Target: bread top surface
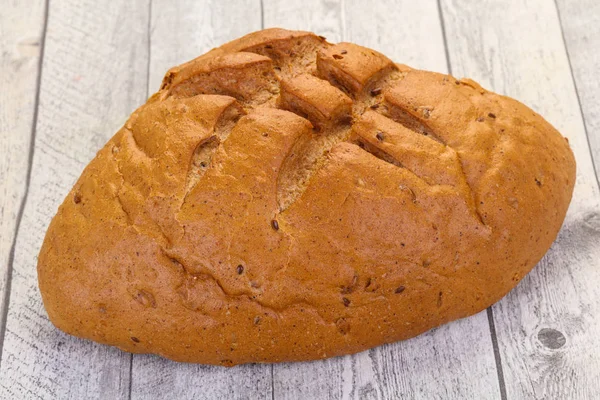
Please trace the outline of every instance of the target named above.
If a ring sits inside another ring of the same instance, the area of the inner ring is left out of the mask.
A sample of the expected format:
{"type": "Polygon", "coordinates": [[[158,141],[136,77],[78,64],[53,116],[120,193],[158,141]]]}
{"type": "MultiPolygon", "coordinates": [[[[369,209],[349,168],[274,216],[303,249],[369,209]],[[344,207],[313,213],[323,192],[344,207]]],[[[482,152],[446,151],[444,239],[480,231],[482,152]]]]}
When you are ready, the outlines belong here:
{"type": "Polygon", "coordinates": [[[539,115],[515,100],[489,92],[470,80],[400,66],[376,51],[349,43],[331,44],[311,33],[271,29],[249,34],[167,72],[160,91],[139,108],[89,164],[51,222],[38,261],[39,285],[51,322],[68,333],[136,352],[153,352],[175,360],[225,365],[315,359],[356,352],[384,343],[409,338],[448,321],[474,314],[500,299],[523,278],[548,250],[564,219],[575,181],[575,162],[567,140],[539,115]]]}

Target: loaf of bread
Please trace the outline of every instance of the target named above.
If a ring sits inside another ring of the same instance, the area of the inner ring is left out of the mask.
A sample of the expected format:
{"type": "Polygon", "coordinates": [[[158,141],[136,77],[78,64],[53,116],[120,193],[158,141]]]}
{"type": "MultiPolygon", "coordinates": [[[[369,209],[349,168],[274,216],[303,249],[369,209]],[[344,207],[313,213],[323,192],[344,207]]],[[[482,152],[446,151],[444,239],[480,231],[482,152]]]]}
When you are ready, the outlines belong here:
{"type": "Polygon", "coordinates": [[[51,322],[67,333],[137,353],[156,353],[173,360],[224,365],[318,359],[357,352],[382,344],[410,338],[439,325],[477,313],[502,298],[531,270],[552,244],[567,212],[575,179],[575,161],[567,140],[539,115],[518,101],[487,91],[472,80],[413,69],[393,62],[379,52],[350,43],[332,44],[312,33],[270,29],[247,35],[167,72],[161,89],[139,108],[85,169],[49,226],[38,262],[39,287],[51,322]]]}

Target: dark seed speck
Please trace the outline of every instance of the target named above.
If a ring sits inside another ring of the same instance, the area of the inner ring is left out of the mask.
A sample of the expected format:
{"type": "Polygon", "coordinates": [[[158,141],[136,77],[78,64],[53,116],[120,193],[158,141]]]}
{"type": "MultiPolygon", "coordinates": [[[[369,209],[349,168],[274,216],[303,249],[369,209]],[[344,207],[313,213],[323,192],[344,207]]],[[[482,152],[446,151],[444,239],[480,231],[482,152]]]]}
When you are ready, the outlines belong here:
{"type": "Polygon", "coordinates": [[[274,230],[279,230],[279,225],[277,220],[274,219],[271,221],[271,225],[274,230]]]}
{"type": "Polygon", "coordinates": [[[385,138],[383,133],[379,131],[378,131],[376,135],[376,139],[379,141],[383,141],[384,139],[385,138]]]}
{"type": "Polygon", "coordinates": [[[375,88],[371,90],[370,93],[372,96],[376,96],[380,94],[381,94],[382,90],[381,88],[375,88]]]}
{"type": "Polygon", "coordinates": [[[244,268],[242,264],[238,265],[236,270],[238,274],[239,275],[240,275],[244,272],[244,268]]]}
{"type": "Polygon", "coordinates": [[[349,307],[350,303],[350,300],[348,298],[344,297],[342,300],[345,307],[349,307]]]}
{"type": "Polygon", "coordinates": [[[398,294],[402,293],[405,289],[405,287],[403,286],[399,286],[399,287],[395,289],[395,293],[398,294]]]}
{"type": "Polygon", "coordinates": [[[139,339],[135,337],[131,337],[131,340],[136,343],[139,343],[140,341],[139,339]]]}
{"type": "Polygon", "coordinates": [[[489,112],[488,117],[495,119],[496,117],[496,115],[492,113],[490,113],[489,112]]]}

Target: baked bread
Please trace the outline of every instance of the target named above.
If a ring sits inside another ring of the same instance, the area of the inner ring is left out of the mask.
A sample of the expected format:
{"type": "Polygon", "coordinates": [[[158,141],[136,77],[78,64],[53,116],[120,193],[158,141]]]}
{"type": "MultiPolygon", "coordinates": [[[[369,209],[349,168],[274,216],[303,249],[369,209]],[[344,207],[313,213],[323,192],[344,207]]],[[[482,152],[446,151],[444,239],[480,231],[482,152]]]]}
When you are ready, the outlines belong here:
{"type": "Polygon", "coordinates": [[[530,271],[552,244],[566,214],[575,181],[575,161],[566,139],[539,115],[517,101],[488,91],[473,81],[398,65],[376,51],[349,43],[331,44],[311,33],[271,29],[247,35],[167,72],[161,89],[139,108],[86,168],[50,224],[38,260],[39,287],[51,322],[68,333],[136,353],[155,353],[174,360],[225,365],[317,359],[352,353],[414,336],[446,322],[477,313],[500,299],[530,271]]]}

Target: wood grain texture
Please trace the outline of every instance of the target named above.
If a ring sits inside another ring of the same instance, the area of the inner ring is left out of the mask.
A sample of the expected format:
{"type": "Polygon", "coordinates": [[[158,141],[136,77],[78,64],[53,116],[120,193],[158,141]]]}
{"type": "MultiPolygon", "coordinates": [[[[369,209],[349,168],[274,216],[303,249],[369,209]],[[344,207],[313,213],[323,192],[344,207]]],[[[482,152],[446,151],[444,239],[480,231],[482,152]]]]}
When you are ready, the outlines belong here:
{"type": "Polygon", "coordinates": [[[0,93],[0,267],[0,350],[4,329],[4,318],[6,311],[6,291],[9,277],[10,255],[17,228],[19,212],[25,193],[30,148],[38,85],[39,61],[41,50],[45,16],[45,0],[34,1],[26,9],[18,0],[12,0],[3,4],[0,16],[0,93]]]}
{"type": "Polygon", "coordinates": [[[567,50],[570,60],[572,71],[579,97],[596,171],[596,177],[600,176],[600,80],[598,76],[600,69],[600,2],[593,0],[556,0],[567,50]]]}
{"type": "Polygon", "coordinates": [[[476,2],[455,0],[443,3],[443,12],[453,73],[458,76],[468,76],[479,81],[486,87],[521,100],[545,117],[569,139],[577,161],[577,181],[573,199],[564,225],[557,240],[539,265],[504,299],[493,307],[503,368],[505,376],[507,399],[596,399],[600,391],[600,289],[597,283],[600,279],[600,197],[566,52],[563,44],[557,12],[553,1],[513,0],[502,2],[486,1],[476,2]]]}
{"type": "Polygon", "coordinates": [[[39,103],[39,110],[31,182],[23,218],[17,239],[10,301],[0,375],[0,398],[80,399],[95,398],[117,399],[128,397],[130,356],[115,349],[71,337],[58,331],[48,320],[42,304],[37,284],[36,259],[48,223],[83,168],[137,105],[145,101],[147,84],[147,50],[148,2],[65,0],[50,3],[39,103]]]}
{"type": "MultiPolygon", "coordinates": [[[[178,1],[162,0],[153,0],[151,9],[149,83],[149,93],[158,90],[163,76],[169,68],[199,56],[214,47],[253,31],[261,29],[261,5],[259,0],[247,0],[236,2],[182,0],[178,1]]],[[[132,368],[131,399],[173,398],[178,399],[217,399],[221,398],[234,399],[270,399],[272,395],[271,365],[246,365],[228,369],[221,367],[177,363],[152,355],[134,355],[132,368]]]]}
{"type": "MultiPolygon", "coordinates": [[[[275,398],[291,399],[300,398],[321,399],[362,398],[411,398],[436,399],[459,398],[498,399],[500,394],[487,315],[483,312],[473,317],[446,325],[413,339],[372,349],[355,355],[308,363],[294,363],[273,365],[275,398]]],[[[299,6],[286,1],[265,1],[265,25],[288,27],[314,31],[325,36],[331,41],[347,40],[382,51],[394,60],[444,72],[447,66],[437,5],[435,1],[366,2],[354,1],[339,2],[317,1],[305,1],[299,6]]]]}

